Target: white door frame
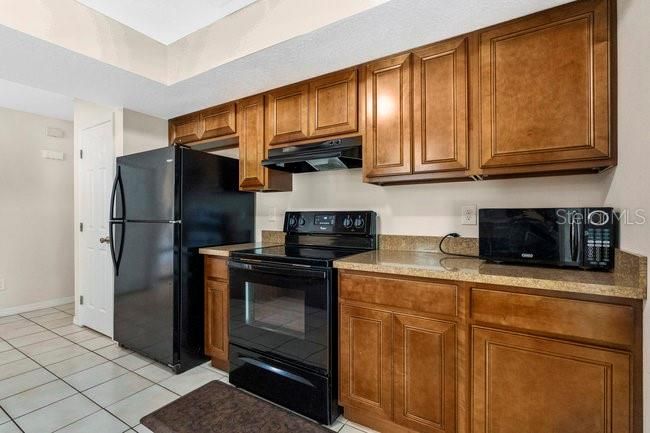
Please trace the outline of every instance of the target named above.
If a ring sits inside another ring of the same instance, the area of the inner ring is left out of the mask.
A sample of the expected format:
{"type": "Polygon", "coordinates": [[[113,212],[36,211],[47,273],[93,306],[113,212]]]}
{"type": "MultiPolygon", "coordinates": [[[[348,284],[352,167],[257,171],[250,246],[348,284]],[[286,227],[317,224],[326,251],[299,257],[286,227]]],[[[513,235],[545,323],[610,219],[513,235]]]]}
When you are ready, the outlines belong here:
{"type": "MultiPolygon", "coordinates": [[[[115,140],[116,142],[116,120],[113,112],[110,116],[103,116],[99,117],[93,121],[82,125],[75,125],[75,131],[78,135],[75,139],[75,159],[77,163],[75,165],[75,273],[75,284],[76,288],[75,293],[75,316],[74,323],[83,327],[89,320],[84,316],[85,310],[80,304],[81,296],[85,296],[82,276],[82,272],[81,268],[82,264],[80,257],[83,246],[83,238],[81,235],[81,219],[83,202],[82,201],[82,193],[81,132],[109,123],[111,124],[113,133],[112,132],[113,139],[110,144],[110,149],[107,149],[112,160],[110,167],[111,169],[110,178],[113,179],[115,175],[116,165],[115,161],[116,151],[115,140]]],[[[113,299],[114,289],[114,283],[111,271],[110,295],[110,299],[113,299]]],[[[112,321],[110,330],[107,335],[112,338],[113,330],[112,321]]],[[[109,259],[109,265],[112,272],[112,264],[109,259]]],[[[108,212],[105,217],[108,221],[108,212]]],[[[109,201],[108,196],[105,200],[109,201]]]]}

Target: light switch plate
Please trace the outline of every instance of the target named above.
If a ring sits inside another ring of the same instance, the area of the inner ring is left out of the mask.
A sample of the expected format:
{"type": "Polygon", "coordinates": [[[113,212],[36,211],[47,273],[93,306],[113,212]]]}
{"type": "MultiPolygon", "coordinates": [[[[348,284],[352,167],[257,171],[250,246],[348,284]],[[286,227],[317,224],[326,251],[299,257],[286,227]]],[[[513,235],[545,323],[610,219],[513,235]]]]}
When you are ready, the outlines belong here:
{"type": "Polygon", "coordinates": [[[277,208],[275,207],[273,207],[269,209],[268,221],[271,222],[276,222],[277,220],[277,208]]]}
{"type": "Polygon", "coordinates": [[[462,207],[461,214],[461,225],[477,225],[477,205],[468,205],[462,207]]]}
{"type": "Polygon", "coordinates": [[[5,282],[4,278],[0,278],[0,291],[4,291],[6,289],[5,286],[5,282]]]}
{"type": "Polygon", "coordinates": [[[59,160],[64,160],[64,154],[63,152],[48,150],[41,150],[41,154],[42,158],[46,159],[59,160]]]}

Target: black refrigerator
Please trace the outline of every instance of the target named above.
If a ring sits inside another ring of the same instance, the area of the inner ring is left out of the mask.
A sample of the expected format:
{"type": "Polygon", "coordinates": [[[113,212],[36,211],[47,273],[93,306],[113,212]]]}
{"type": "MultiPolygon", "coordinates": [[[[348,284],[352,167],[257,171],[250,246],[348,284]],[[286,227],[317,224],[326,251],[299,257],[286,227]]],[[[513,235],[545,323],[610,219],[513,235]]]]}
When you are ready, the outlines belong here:
{"type": "Polygon", "coordinates": [[[180,373],[204,361],[204,305],[203,260],[198,251],[199,247],[250,242],[254,237],[254,194],[238,191],[238,161],[181,147],[168,147],[117,158],[116,177],[113,185],[110,208],[111,253],[115,272],[114,315],[114,339],[122,346],[160,362],[180,373]]]}

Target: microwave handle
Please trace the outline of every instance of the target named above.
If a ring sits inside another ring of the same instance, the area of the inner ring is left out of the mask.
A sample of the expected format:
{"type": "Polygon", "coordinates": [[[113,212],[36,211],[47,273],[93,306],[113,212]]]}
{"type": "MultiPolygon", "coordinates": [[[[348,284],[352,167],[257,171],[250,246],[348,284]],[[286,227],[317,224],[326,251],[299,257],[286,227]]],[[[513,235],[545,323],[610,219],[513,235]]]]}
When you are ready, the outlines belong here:
{"type": "Polygon", "coordinates": [[[583,222],[582,218],[574,218],[572,213],[570,228],[570,244],[571,259],[573,263],[578,261],[582,242],[583,222]]]}

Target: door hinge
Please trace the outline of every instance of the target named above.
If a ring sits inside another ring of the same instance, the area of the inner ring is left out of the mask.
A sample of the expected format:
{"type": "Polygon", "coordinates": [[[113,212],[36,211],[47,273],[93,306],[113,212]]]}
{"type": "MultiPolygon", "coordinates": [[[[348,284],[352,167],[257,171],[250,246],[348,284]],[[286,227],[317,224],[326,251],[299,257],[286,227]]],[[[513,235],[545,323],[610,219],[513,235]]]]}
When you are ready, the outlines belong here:
{"type": "Polygon", "coordinates": [[[84,301],[84,299],[83,295],[80,295],[79,304],[82,305],[83,305],[84,301]]]}
{"type": "Polygon", "coordinates": [[[80,151],[80,159],[83,159],[83,149],[80,149],[79,153],[80,151]]]}
{"type": "Polygon", "coordinates": [[[79,228],[81,233],[82,231],[83,233],[84,226],[83,222],[80,222],[79,228]]]}

